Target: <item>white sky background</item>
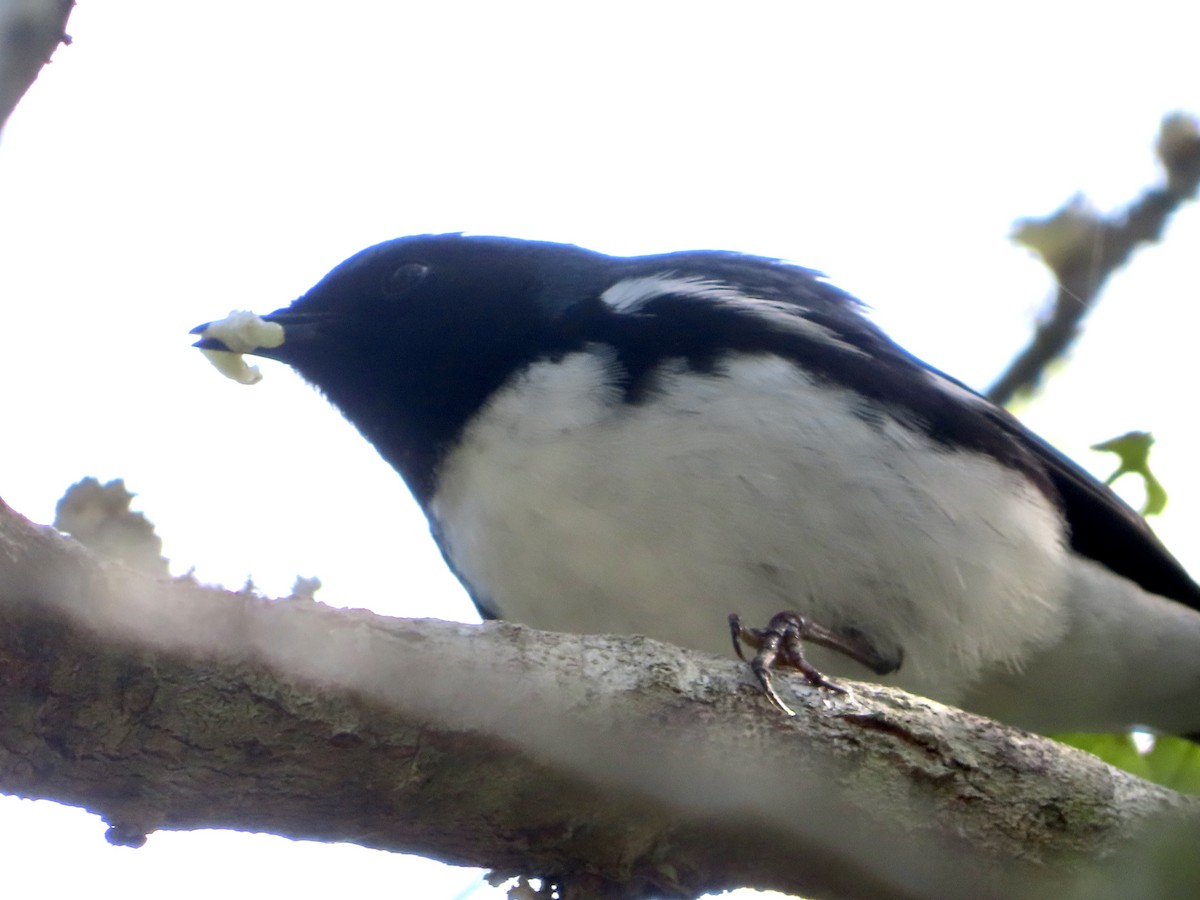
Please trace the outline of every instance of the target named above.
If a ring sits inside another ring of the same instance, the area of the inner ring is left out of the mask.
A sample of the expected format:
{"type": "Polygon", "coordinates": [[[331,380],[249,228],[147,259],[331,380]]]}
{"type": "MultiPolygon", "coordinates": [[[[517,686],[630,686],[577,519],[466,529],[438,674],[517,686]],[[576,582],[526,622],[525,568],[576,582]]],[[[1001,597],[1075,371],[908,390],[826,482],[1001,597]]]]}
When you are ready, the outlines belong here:
{"type": "MultiPolygon", "coordinates": [[[[573,242],[619,254],[717,247],[782,256],[822,270],[873,306],[877,320],[914,353],[983,388],[1021,346],[1052,287],[1047,271],[1006,238],[1014,219],[1049,213],[1078,190],[1106,209],[1125,202],[1157,177],[1151,148],[1161,115],[1176,108],[1200,112],[1200,14],[1178,3],[1101,4],[531,3],[80,2],[68,28],[75,40],[39,78],[0,140],[0,301],[4,304],[2,498],[34,521],[50,522],[62,490],[83,476],[123,477],[158,530],[175,571],[238,587],[249,574],[268,593],[287,593],[296,574],[320,576],[323,601],[395,614],[471,619],[473,610],[442,564],[401,481],[337,414],[282,366],[263,362],[264,382],[249,389],[221,378],[190,346],[189,328],[240,308],[264,312],[287,304],[345,256],[374,242],[410,233],[458,230],[573,242]],[[400,582],[404,593],[381,596],[378,585],[400,582]]],[[[1110,471],[1113,459],[1086,452],[1088,444],[1137,428],[1156,433],[1155,466],[1172,499],[1157,528],[1178,555],[1200,573],[1195,395],[1200,211],[1190,208],[1173,221],[1163,246],[1143,253],[1115,279],[1068,366],[1026,414],[1026,421],[1098,473],[1110,471]]],[[[472,883],[474,875],[368,851],[230,834],[155,834],[141,851],[107,847],[99,819],[54,806],[0,797],[0,837],[7,885],[56,896],[141,897],[169,890],[176,898],[361,895],[453,898],[472,883]]]]}

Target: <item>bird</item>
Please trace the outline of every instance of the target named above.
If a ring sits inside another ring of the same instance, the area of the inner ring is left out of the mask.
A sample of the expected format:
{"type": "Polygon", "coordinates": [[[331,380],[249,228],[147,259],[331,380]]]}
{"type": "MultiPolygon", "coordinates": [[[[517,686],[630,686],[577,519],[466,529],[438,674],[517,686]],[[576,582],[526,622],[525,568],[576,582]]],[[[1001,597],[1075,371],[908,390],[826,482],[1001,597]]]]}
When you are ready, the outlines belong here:
{"type": "MultiPolygon", "coordinates": [[[[1102,484],[999,406],[893,343],[858,300],[814,271],[783,260],[708,249],[622,258],[563,243],[460,234],[399,237],[367,248],[338,265],[297,301],[260,317],[245,313],[194,328],[198,347],[218,357],[245,353],[285,363],[324,395],[400,475],[425,515],[441,553],[484,617],[582,634],[641,634],[707,653],[729,654],[728,613],[765,623],[783,611],[826,637],[803,652],[819,673],[884,683],[1035,732],[1146,730],[1195,738],[1200,734],[1200,588],[1136,512],[1102,484]]],[[[742,637],[762,654],[789,642],[785,630],[741,627],[742,637]]]]}

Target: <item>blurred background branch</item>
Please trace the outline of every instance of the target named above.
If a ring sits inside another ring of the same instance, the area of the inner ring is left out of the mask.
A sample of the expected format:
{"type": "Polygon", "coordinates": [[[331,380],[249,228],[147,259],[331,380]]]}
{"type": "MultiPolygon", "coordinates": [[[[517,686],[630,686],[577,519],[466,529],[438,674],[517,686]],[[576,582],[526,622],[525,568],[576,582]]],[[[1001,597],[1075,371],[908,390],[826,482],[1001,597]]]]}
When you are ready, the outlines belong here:
{"type": "Polygon", "coordinates": [[[71,39],[64,30],[75,0],[0,0],[0,129],[3,125],[60,43],[69,44],[71,39]]]}
{"type": "Polygon", "coordinates": [[[1031,340],[986,393],[995,402],[1005,406],[1019,394],[1034,390],[1048,367],[1068,350],[1084,317],[1094,307],[1109,276],[1127,262],[1136,247],[1158,241],[1171,215],[1185,202],[1195,197],[1200,179],[1200,130],[1194,117],[1177,112],[1164,118],[1158,138],[1157,156],[1165,172],[1165,184],[1150,189],[1123,211],[1105,218],[1081,196],[1076,196],[1057,212],[1043,219],[1025,219],[1016,224],[1012,239],[1037,253],[1056,278],[1057,290],[1051,309],[1036,329],[1031,340]]]}

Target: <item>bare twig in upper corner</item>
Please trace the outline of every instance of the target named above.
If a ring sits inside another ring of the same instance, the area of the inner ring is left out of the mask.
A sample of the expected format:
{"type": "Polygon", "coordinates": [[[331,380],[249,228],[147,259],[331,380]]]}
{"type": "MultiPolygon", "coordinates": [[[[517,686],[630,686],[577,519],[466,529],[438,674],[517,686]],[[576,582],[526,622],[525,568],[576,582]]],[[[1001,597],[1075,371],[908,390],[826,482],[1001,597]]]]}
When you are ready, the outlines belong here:
{"type": "Polygon", "coordinates": [[[1038,326],[1030,343],[986,393],[989,398],[1002,405],[1008,402],[1018,393],[1034,389],[1048,365],[1064,353],[1077,333],[1079,324],[1098,298],[1107,278],[1126,262],[1137,245],[1158,241],[1171,214],[1184,202],[1195,197],[1200,181],[1200,124],[1195,118],[1178,112],[1163,119],[1156,150],[1167,176],[1165,184],[1148,190],[1123,212],[1106,219],[1080,197],[1073,198],[1062,209],[1045,219],[1020,221],[1015,228],[1013,239],[1038,253],[1057,278],[1058,289],[1051,313],[1038,326]]]}

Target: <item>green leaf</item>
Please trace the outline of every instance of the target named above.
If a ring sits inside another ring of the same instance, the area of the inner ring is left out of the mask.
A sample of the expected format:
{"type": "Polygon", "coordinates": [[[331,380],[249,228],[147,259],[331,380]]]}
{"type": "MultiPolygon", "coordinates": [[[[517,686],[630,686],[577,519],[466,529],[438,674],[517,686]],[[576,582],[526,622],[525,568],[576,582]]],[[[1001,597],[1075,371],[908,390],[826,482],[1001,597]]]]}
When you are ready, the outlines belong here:
{"type": "Polygon", "coordinates": [[[1154,747],[1143,757],[1150,771],[1149,779],[1178,791],[1193,794],[1200,794],[1200,746],[1186,739],[1175,737],[1160,737],[1155,740],[1154,747]]]}
{"type": "Polygon", "coordinates": [[[1110,764],[1145,779],[1180,792],[1200,795],[1200,746],[1186,739],[1168,736],[1154,737],[1152,746],[1145,752],[1140,751],[1132,734],[1100,734],[1068,733],[1055,735],[1053,739],[1089,752],[1110,764]]]}
{"type": "Polygon", "coordinates": [[[1123,474],[1134,474],[1142,478],[1146,495],[1145,503],[1141,512],[1143,516],[1157,515],[1163,511],[1167,502],[1167,491],[1154,475],[1149,466],[1149,454],[1155,438],[1149,433],[1134,431],[1095,445],[1091,449],[1115,453],[1120,461],[1118,467],[1106,480],[1106,484],[1111,485],[1123,474]]]}

